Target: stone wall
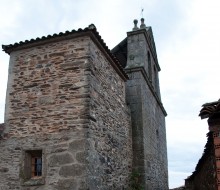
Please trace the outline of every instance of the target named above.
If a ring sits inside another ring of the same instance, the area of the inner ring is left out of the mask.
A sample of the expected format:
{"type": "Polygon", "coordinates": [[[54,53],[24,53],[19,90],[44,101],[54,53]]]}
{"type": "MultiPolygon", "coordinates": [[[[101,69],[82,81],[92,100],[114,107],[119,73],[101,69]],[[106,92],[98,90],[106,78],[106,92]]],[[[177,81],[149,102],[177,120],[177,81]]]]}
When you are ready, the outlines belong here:
{"type": "Polygon", "coordinates": [[[90,46],[91,56],[90,65],[91,69],[90,82],[91,95],[90,110],[91,123],[89,129],[88,139],[90,147],[89,150],[89,181],[91,189],[98,189],[102,190],[109,189],[122,189],[127,188],[129,182],[132,164],[132,145],[130,116],[128,108],[125,101],[125,83],[114,70],[106,56],[99,50],[95,44],[91,42],[90,46]]]}
{"type": "Polygon", "coordinates": [[[127,43],[128,43],[127,49],[128,53],[127,65],[126,67],[127,69],[131,68],[135,68],[142,67],[145,71],[150,82],[150,85],[153,87],[156,94],[159,99],[160,99],[160,94],[159,77],[158,73],[160,69],[157,58],[156,51],[154,43],[153,34],[151,28],[152,27],[147,27],[147,28],[134,31],[128,33],[127,43]]]}
{"type": "Polygon", "coordinates": [[[10,53],[9,75],[6,102],[4,139],[0,141],[0,189],[9,190],[9,189],[28,190],[40,189],[45,190],[58,190],[115,189],[122,189],[128,187],[132,165],[132,148],[130,116],[125,100],[125,82],[113,68],[114,63],[101,46],[97,46],[90,37],[84,36],[76,38],[37,45],[10,53]],[[25,157],[26,151],[42,150],[43,164],[43,176],[32,180],[25,178],[25,157]]]}
{"type": "Polygon", "coordinates": [[[6,103],[7,104],[5,112],[6,133],[11,137],[22,137],[39,134],[48,134],[70,129],[76,127],[80,127],[86,121],[84,117],[88,102],[89,87],[85,71],[88,64],[88,38],[79,38],[77,39],[48,44],[43,46],[35,47],[11,53],[10,59],[8,85],[6,103]]]}
{"type": "Polygon", "coordinates": [[[159,105],[151,91],[146,84],[146,81],[140,69],[139,71],[133,72],[135,71],[129,73],[129,77],[130,79],[127,83],[127,96],[131,111],[132,115],[133,137],[134,157],[134,161],[135,169],[144,175],[143,177],[143,181],[145,184],[145,188],[150,190],[159,189],[168,189],[168,177],[167,162],[166,139],[165,118],[160,106],[159,105]]]}
{"type": "MultiPolygon", "coordinates": [[[[5,116],[5,128],[4,135],[8,137],[0,142],[0,147],[1,151],[0,158],[0,187],[5,190],[12,189],[16,189],[29,190],[36,189],[36,186],[27,186],[26,180],[23,176],[24,152],[28,150],[42,149],[43,153],[43,169],[44,175],[39,189],[44,190],[58,190],[81,189],[85,189],[86,183],[86,133],[89,123],[88,115],[89,101],[89,86],[86,73],[88,67],[89,37],[82,37],[46,44],[13,52],[10,56],[9,74],[5,116]]],[[[30,185],[34,185],[37,181],[32,181],[30,185]]]]}
{"type": "Polygon", "coordinates": [[[148,34],[150,29],[148,27],[145,31],[144,29],[133,31],[128,33],[128,51],[126,71],[129,76],[129,80],[126,83],[126,97],[131,110],[133,145],[133,162],[134,170],[140,173],[141,177],[140,181],[146,190],[168,190],[168,170],[167,155],[166,138],[165,119],[166,113],[161,102],[159,90],[159,80],[158,76],[159,66],[155,55],[151,47],[151,43],[153,42],[153,37],[148,34]],[[153,79],[148,75],[152,74],[152,78],[153,79]]]}
{"type": "Polygon", "coordinates": [[[12,138],[8,140],[1,141],[0,144],[2,154],[0,156],[1,161],[0,168],[0,178],[1,180],[0,189],[5,190],[14,189],[29,190],[33,190],[37,188],[43,190],[56,190],[85,189],[86,185],[85,174],[86,162],[84,154],[85,148],[85,141],[81,131],[73,130],[71,132],[67,133],[63,131],[56,135],[50,134],[45,135],[33,136],[30,138],[12,138]],[[43,167],[45,174],[43,177],[43,183],[38,183],[35,185],[36,181],[32,181],[28,182],[24,177],[23,173],[24,168],[22,167],[24,159],[24,150],[32,150],[34,149],[43,149],[43,156],[45,161],[43,167]],[[73,140],[73,136],[75,137],[73,140]]]}
{"type": "Polygon", "coordinates": [[[167,167],[168,169],[167,161],[168,163],[167,156],[166,137],[165,120],[164,113],[162,112],[161,108],[149,88],[146,88],[146,82],[144,79],[143,75],[139,75],[141,76],[140,80],[142,96],[143,106],[142,108],[143,112],[142,119],[143,117],[143,125],[144,145],[144,149],[145,169],[145,173],[147,181],[148,186],[154,189],[168,189],[168,172],[167,167]]]}

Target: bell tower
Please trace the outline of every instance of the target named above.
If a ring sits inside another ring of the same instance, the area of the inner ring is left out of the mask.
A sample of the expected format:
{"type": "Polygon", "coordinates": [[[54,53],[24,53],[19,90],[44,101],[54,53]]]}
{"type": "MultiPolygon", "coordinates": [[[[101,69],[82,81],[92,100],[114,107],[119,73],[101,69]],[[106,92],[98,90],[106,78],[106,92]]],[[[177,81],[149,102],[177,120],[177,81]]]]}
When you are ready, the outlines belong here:
{"type": "Polygon", "coordinates": [[[133,171],[140,174],[140,182],[146,190],[168,190],[168,175],[167,152],[166,138],[165,119],[167,114],[164,108],[161,100],[159,82],[159,71],[161,70],[158,62],[155,44],[153,34],[151,27],[146,27],[146,26],[142,17],[140,27],[138,27],[138,20],[134,20],[134,26],[133,30],[127,33],[127,37],[118,45],[112,51],[122,64],[129,78],[129,79],[126,83],[126,99],[131,111],[132,129],[133,159],[133,171]]]}

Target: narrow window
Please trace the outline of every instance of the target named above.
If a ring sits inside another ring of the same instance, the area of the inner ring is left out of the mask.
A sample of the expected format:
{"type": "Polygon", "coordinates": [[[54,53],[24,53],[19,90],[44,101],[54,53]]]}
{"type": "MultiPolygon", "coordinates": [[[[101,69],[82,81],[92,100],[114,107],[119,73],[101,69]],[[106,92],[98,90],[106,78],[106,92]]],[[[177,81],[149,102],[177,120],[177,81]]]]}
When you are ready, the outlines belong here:
{"type": "Polygon", "coordinates": [[[25,156],[24,169],[26,179],[29,179],[42,176],[42,166],[43,168],[42,161],[42,150],[28,150],[25,152],[25,156]]]}
{"type": "Polygon", "coordinates": [[[160,141],[159,132],[157,128],[156,133],[156,139],[157,149],[157,153],[160,154],[160,147],[161,149],[160,145],[160,141]]]}
{"type": "Polygon", "coordinates": [[[34,157],[36,156],[32,157],[32,177],[41,176],[42,176],[42,157],[41,156],[39,157],[40,156],[36,157],[34,157]]]}
{"type": "Polygon", "coordinates": [[[148,70],[149,80],[152,81],[152,70],[151,61],[151,57],[149,52],[149,50],[147,54],[148,56],[148,70]]]}
{"type": "Polygon", "coordinates": [[[23,186],[44,185],[45,183],[45,159],[43,155],[44,155],[44,150],[40,149],[36,149],[32,150],[31,149],[27,150],[24,150],[23,153],[23,159],[22,166],[20,169],[20,177],[21,185],[23,186]]]}
{"type": "Polygon", "coordinates": [[[159,98],[160,98],[159,82],[158,71],[155,65],[154,66],[154,85],[155,91],[159,98]]]}
{"type": "Polygon", "coordinates": [[[156,130],[156,136],[158,140],[159,138],[159,132],[160,131],[156,130]]]}

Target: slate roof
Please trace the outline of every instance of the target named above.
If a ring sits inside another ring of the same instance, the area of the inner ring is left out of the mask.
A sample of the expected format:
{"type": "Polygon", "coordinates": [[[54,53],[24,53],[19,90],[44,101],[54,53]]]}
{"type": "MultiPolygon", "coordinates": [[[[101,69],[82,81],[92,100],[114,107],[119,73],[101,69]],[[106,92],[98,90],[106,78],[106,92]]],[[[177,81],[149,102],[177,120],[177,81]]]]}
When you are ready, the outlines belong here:
{"type": "Polygon", "coordinates": [[[115,64],[116,65],[112,65],[116,70],[125,80],[129,78],[128,77],[118,59],[113,55],[108,47],[104,41],[99,34],[94,24],[90,24],[89,26],[83,29],[79,28],[78,30],[67,31],[65,32],[61,32],[58,34],[54,33],[56,34],[41,37],[41,38],[32,39],[18,42],[13,44],[6,45],[2,45],[2,50],[9,54],[14,51],[26,48],[31,47],[34,45],[40,44],[42,43],[46,43],[48,40],[55,41],[61,38],[65,39],[69,39],[71,36],[76,35],[76,36],[89,35],[93,34],[92,38],[93,37],[100,43],[104,50],[113,61],[115,64]]]}

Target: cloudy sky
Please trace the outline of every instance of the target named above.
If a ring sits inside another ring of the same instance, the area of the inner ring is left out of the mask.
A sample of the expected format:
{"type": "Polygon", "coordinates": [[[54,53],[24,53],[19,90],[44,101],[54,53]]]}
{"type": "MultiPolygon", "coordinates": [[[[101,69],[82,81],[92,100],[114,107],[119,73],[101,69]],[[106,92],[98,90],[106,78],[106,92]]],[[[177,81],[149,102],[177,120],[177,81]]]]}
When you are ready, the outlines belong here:
{"type": "MultiPolygon", "coordinates": [[[[198,115],[202,104],[209,102],[218,100],[220,93],[220,78],[219,74],[220,52],[220,0],[121,0],[9,0],[0,0],[0,43],[5,45],[63,31],[87,27],[91,23],[95,24],[100,34],[110,49],[126,37],[126,32],[131,30],[133,26],[133,18],[141,19],[141,8],[144,9],[143,15],[147,26],[152,26],[158,54],[159,63],[161,67],[160,78],[161,91],[163,103],[168,113],[166,120],[167,130],[170,187],[176,187],[184,184],[184,179],[193,172],[198,160],[201,156],[206,142],[206,135],[208,128],[206,120],[201,121],[198,115]]],[[[0,78],[1,82],[0,89],[0,123],[4,121],[4,104],[7,81],[7,75],[9,56],[3,52],[0,52],[0,78]]]]}

